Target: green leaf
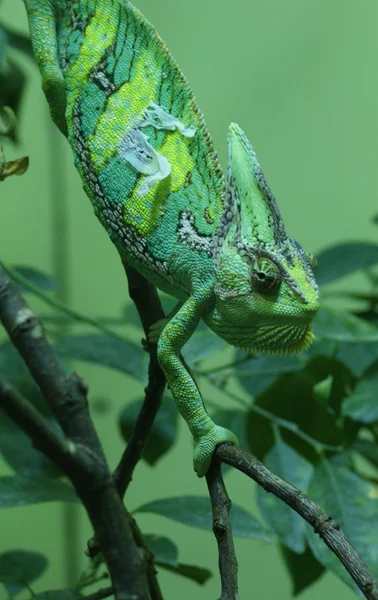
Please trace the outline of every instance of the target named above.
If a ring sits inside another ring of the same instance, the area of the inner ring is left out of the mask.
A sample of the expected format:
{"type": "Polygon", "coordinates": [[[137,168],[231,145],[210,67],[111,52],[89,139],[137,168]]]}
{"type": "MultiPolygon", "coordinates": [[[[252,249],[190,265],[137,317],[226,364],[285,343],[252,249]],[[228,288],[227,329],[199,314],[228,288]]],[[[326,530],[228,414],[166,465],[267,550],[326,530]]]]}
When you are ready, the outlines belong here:
{"type": "MultiPolygon", "coordinates": [[[[20,474],[39,477],[57,477],[62,474],[60,470],[40,451],[33,447],[31,439],[7,416],[0,410],[0,454],[11,467],[20,474]]],[[[52,427],[58,429],[57,423],[53,420],[48,420],[48,424],[52,427]]]]}
{"type": "Polygon", "coordinates": [[[155,565],[174,573],[190,579],[202,585],[213,575],[209,570],[192,565],[185,564],[178,562],[178,548],[171,540],[165,537],[156,535],[145,535],[145,539],[148,546],[153,553],[155,565]]]}
{"type": "Polygon", "coordinates": [[[376,362],[367,372],[365,376],[358,382],[353,392],[344,402],[342,408],[342,413],[356,421],[363,423],[371,423],[378,420],[378,404],[377,400],[378,396],[378,362],[376,362]]]}
{"type": "Polygon", "coordinates": [[[335,309],[322,307],[318,312],[313,321],[313,330],[315,335],[325,339],[341,342],[356,343],[378,343],[378,328],[351,314],[335,309]]]}
{"type": "Polygon", "coordinates": [[[183,355],[188,364],[195,364],[209,357],[214,355],[223,350],[227,345],[225,341],[207,328],[205,329],[196,331],[185,345],[183,349],[183,355]]]}
{"type": "Polygon", "coordinates": [[[156,564],[161,567],[168,571],[192,580],[196,582],[201,585],[204,585],[208,579],[212,577],[212,573],[210,570],[203,568],[197,566],[180,563],[176,566],[173,566],[166,563],[162,564],[158,562],[156,564]]]}
{"type": "Polygon", "coordinates": [[[145,535],[145,540],[149,548],[153,553],[156,562],[167,564],[174,566],[178,566],[178,549],[176,545],[168,538],[162,536],[154,535],[145,535]]]}
{"type": "Polygon", "coordinates": [[[73,489],[63,482],[59,480],[39,477],[29,477],[16,475],[14,476],[6,476],[0,477],[0,508],[7,508],[54,501],[77,502],[79,501],[73,489]]]}
{"type": "Polygon", "coordinates": [[[374,466],[378,467],[378,447],[377,443],[367,440],[356,440],[351,447],[352,450],[354,450],[360,454],[366,459],[371,462],[374,466]]]}
{"type": "Polygon", "coordinates": [[[280,546],[281,553],[282,555],[290,576],[292,584],[292,592],[293,596],[297,596],[305,589],[317,581],[325,571],[324,567],[322,566],[314,556],[309,547],[306,547],[305,553],[299,554],[293,552],[284,546],[280,546]]]}
{"type": "MultiPolygon", "coordinates": [[[[235,373],[241,384],[248,392],[252,396],[257,396],[273,384],[279,375],[283,373],[292,373],[301,369],[302,365],[298,357],[294,356],[266,356],[260,357],[252,358],[246,362],[235,366],[235,373]]],[[[235,360],[239,360],[243,355],[241,351],[237,351],[235,360]]]]}
{"type": "MultiPolygon", "coordinates": [[[[164,454],[168,452],[174,443],[176,437],[177,431],[178,413],[177,408],[171,398],[164,396],[162,405],[160,408],[151,431],[148,437],[143,453],[143,457],[149,464],[154,465],[164,454]]],[[[143,403],[143,400],[134,402],[123,409],[120,415],[120,424],[122,435],[127,442],[128,440],[143,403]]]]}
{"type": "MultiPolygon", "coordinates": [[[[56,290],[59,286],[58,282],[52,276],[34,268],[35,267],[21,266],[16,266],[12,268],[19,274],[23,277],[28,280],[34,285],[38,287],[42,290],[47,291],[56,290]]],[[[20,286],[21,292],[24,294],[30,292],[27,288],[21,285],[20,286]]]]}
{"type": "Polygon", "coordinates": [[[16,350],[10,342],[6,342],[0,346],[0,374],[8,383],[12,385],[34,405],[45,416],[51,417],[51,412],[46,402],[35,383],[32,379],[25,364],[16,350]]]}
{"type": "Polygon", "coordinates": [[[31,42],[29,37],[9,29],[10,28],[6,28],[7,40],[9,45],[16,49],[33,58],[33,54],[31,42]]]}
{"type": "MultiPolygon", "coordinates": [[[[377,487],[365,481],[347,469],[335,466],[327,460],[323,460],[316,468],[309,486],[308,494],[311,500],[320,505],[323,510],[335,520],[375,577],[378,575],[378,565],[377,561],[378,549],[377,529],[378,517],[378,498],[377,487]]],[[[319,537],[308,526],[307,530],[308,542],[316,558],[324,567],[332,571],[346,583],[355,589],[355,584],[340,562],[319,537]]]]}
{"type": "Polygon", "coordinates": [[[147,380],[147,373],[148,361],[143,352],[141,347],[126,340],[112,338],[106,335],[92,334],[77,336],[70,336],[62,339],[54,346],[57,353],[61,356],[92,363],[114,369],[131,375],[144,382],[147,380]]]}
{"type": "Polygon", "coordinates": [[[38,553],[20,550],[16,550],[3,553],[0,556],[0,580],[4,585],[10,595],[16,594],[23,589],[29,584],[35,580],[43,573],[47,566],[48,562],[46,557],[38,553]]]}
{"type": "Polygon", "coordinates": [[[66,590],[59,590],[43,592],[34,596],[33,599],[38,600],[78,600],[86,597],[74,590],[64,589],[66,590]]]}
{"type": "Polygon", "coordinates": [[[358,270],[363,269],[378,263],[378,245],[364,242],[350,242],[336,245],[326,249],[317,256],[318,267],[316,275],[316,279],[319,285],[323,285],[341,278],[358,270]]]}
{"type": "MultiPolygon", "coordinates": [[[[247,412],[240,410],[217,409],[211,413],[212,419],[216,424],[227,428],[233,432],[237,436],[241,449],[248,449],[247,426],[247,412]]],[[[227,469],[228,465],[223,465],[223,469],[227,469]]]]}
{"type": "Polygon", "coordinates": [[[255,399],[254,406],[247,416],[247,429],[249,446],[252,452],[258,459],[262,460],[274,444],[274,439],[272,431],[272,420],[276,416],[281,433],[285,441],[311,463],[318,462],[318,455],[313,448],[316,442],[337,447],[341,443],[343,436],[334,411],[320,403],[316,402],[313,391],[314,385],[332,374],[335,382],[331,397],[332,402],[338,401],[343,382],[338,381],[345,375],[338,372],[345,369],[338,363],[332,359],[322,357],[312,360],[303,372],[282,374],[271,386],[255,399]],[[262,409],[270,413],[271,419],[267,418],[253,411],[262,409]],[[289,422],[287,427],[281,426],[279,419],[284,419],[289,422]],[[314,368],[319,361],[322,363],[320,368],[314,368]],[[314,441],[309,440],[306,436],[310,436],[314,441]]]}
{"type": "MultiPolygon", "coordinates": [[[[0,72],[0,106],[9,106],[18,117],[19,113],[19,109],[21,104],[21,99],[25,88],[26,78],[23,71],[19,67],[16,62],[7,57],[7,69],[0,72]]],[[[15,140],[17,129],[8,136],[15,140]]]]}
{"type": "MultiPolygon", "coordinates": [[[[303,519],[287,505],[272,494],[267,494],[262,487],[257,486],[257,502],[265,522],[268,526],[277,536],[280,542],[294,552],[299,553],[303,553],[306,545],[305,538],[305,529],[306,525],[303,519]]],[[[277,474],[305,493],[313,472],[313,466],[292,448],[280,439],[277,439],[274,446],[264,459],[264,463],[277,474]]]]}
{"type": "Polygon", "coordinates": [[[347,366],[355,376],[360,377],[373,362],[378,359],[378,343],[345,343],[337,345],[339,346],[335,353],[335,357],[347,366]]]}
{"type": "MultiPolygon", "coordinates": [[[[212,513],[210,501],[209,497],[189,496],[184,496],[157,500],[138,507],[134,512],[151,512],[190,526],[209,531],[212,531],[212,513]]],[[[233,532],[236,536],[267,541],[272,541],[270,535],[255,518],[242,508],[233,504],[231,512],[231,520],[233,532]]]]}
{"type": "Polygon", "coordinates": [[[5,57],[7,41],[7,35],[4,27],[0,22],[0,70],[4,70],[5,57]]]}

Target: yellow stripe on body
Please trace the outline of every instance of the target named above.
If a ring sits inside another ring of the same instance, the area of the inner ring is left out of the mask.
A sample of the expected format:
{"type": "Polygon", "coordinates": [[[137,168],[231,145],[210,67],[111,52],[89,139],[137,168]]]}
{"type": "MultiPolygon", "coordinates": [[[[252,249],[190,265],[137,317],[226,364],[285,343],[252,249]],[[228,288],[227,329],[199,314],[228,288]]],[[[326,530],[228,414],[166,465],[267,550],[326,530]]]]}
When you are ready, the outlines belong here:
{"type": "Polygon", "coordinates": [[[80,52],[75,62],[69,67],[65,73],[65,77],[68,89],[67,100],[67,114],[71,114],[74,105],[88,81],[89,75],[94,66],[100,61],[106,49],[113,44],[116,38],[118,29],[118,12],[114,10],[114,6],[110,3],[106,3],[97,8],[95,13],[86,29],[84,41],[80,48],[80,52]]]}
{"type": "Polygon", "coordinates": [[[177,191],[184,186],[188,174],[193,168],[194,163],[189,151],[188,146],[190,140],[177,131],[167,131],[164,143],[157,150],[160,154],[166,157],[171,166],[171,175],[149,191],[145,196],[139,197],[137,194],[138,185],[127,202],[127,221],[132,223],[140,235],[147,237],[151,234],[152,230],[158,225],[161,218],[162,211],[167,201],[167,196],[177,191]]]}
{"type": "Polygon", "coordinates": [[[126,130],[138,123],[148,105],[154,100],[160,79],[160,74],[156,67],[148,70],[148,63],[151,62],[151,57],[147,50],[143,50],[134,65],[134,72],[133,79],[127,82],[108,98],[106,109],[100,117],[94,133],[89,138],[88,143],[94,166],[97,172],[101,170],[109,159],[114,155],[125,134],[126,130]],[[151,74],[147,77],[147,70],[151,74]]]}

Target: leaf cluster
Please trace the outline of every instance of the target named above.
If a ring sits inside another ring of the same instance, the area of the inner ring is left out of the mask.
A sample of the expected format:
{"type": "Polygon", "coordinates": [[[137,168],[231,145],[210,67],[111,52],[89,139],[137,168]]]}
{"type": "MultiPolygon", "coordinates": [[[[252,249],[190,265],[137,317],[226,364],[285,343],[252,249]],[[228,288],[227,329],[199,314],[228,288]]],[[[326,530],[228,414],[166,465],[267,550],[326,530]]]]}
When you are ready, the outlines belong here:
{"type": "MultiPolygon", "coordinates": [[[[354,271],[364,269],[369,281],[369,292],[344,294],[358,303],[358,310],[346,312],[331,307],[324,301],[314,323],[315,342],[311,349],[299,356],[269,357],[248,356],[235,349],[227,363],[219,359],[228,353],[225,343],[201,325],[183,351],[200,385],[206,381],[206,403],[215,421],[228,426],[238,435],[241,445],[263,461],[278,474],[305,492],[337,521],[370,569],[378,577],[376,558],[378,550],[378,446],[378,410],[376,401],[378,389],[378,339],[377,282],[374,267],[378,262],[378,245],[350,243],[327,249],[319,255],[318,279],[324,300],[330,297],[328,284],[354,271]]],[[[25,292],[35,293],[55,309],[52,316],[40,315],[47,325],[56,351],[62,360],[85,361],[118,371],[140,382],[141,394],[147,378],[147,357],[132,335],[118,332],[126,317],[133,326],[139,327],[137,316],[129,305],[118,319],[81,315],[53,299],[58,283],[48,275],[26,266],[7,269],[25,292]],[[96,332],[76,333],[74,328],[84,324],[97,328],[96,332]],[[60,324],[70,321],[73,333],[62,337],[60,324]]],[[[349,585],[353,585],[342,566],[301,518],[276,498],[256,487],[258,518],[235,504],[231,512],[234,535],[278,544],[285,564],[290,574],[295,595],[314,582],[327,570],[331,570],[349,585]]],[[[53,464],[32,446],[28,438],[8,417],[0,415],[0,453],[15,474],[0,478],[0,508],[50,501],[78,502],[72,488],[53,464]]],[[[211,530],[211,505],[207,497],[184,496],[157,500],[140,506],[135,513],[150,512],[192,527],[211,530]]],[[[44,556],[19,550],[0,555],[0,579],[10,595],[30,586],[48,564],[44,556]]],[[[20,358],[9,342],[0,345],[0,373],[35,405],[54,427],[58,427],[20,358]]],[[[167,394],[144,452],[143,460],[155,467],[166,453],[172,451],[177,435],[177,409],[167,394]]],[[[147,534],[148,544],[154,554],[156,565],[203,584],[211,574],[200,567],[181,563],[177,546],[163,535],[154,536],[147,534]]],[[[121,407],[119,418],[119,433],[128,440],[143,399],[121,407]]],[[[79,598],[82,588],[97,581],[99,567],[92,568],[80,580],[76,591],[61,591],[62,599],[79,598]]]]}

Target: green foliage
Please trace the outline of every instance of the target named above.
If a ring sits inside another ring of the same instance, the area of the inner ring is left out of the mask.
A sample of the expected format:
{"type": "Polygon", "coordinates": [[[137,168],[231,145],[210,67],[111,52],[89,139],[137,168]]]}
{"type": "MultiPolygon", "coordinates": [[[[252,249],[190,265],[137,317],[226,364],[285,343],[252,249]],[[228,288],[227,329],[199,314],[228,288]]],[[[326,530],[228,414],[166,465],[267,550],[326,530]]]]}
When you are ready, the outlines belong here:
{"type": "MultiPolygon", "coordinates": [[[[206,530],[212,530],[212,514],[210,501],[209,497],[189,496],[170,498],[155,501],[145,504],[135,509],[134,513],[147,512],[151,512],[184,524],[193,527],[206,530]]],[[[231,511],[231,520],[233,529],[233,533],[237,536],[266,541],[271,541],[271,537],[268,531],[262,527],[258,520],[236,504],[234,502],[231,511]]]]}
{"type": "Polygon", "coordinates": [[[201,585],[202,585],[213,575],[209,570],[192,565],[180,563],[178,559],[179,554],[177,546],[169,539],[165,537],[153,535],[146,535],[145,538],[147,544],[154,555],[154,561],[157,566],[192,580],[201,585]]]}
{"type": "Polygon", "coordinates": [[[0,477],[0,509],[46,502],[56,501],[71,502],[77,502],[78,498],[73,490],[68,484],[56,479],[45,477],[40,477],[21,475],[15,475],[13,476],[4,476],[0,477]]]}
{"type": "MultiPolygon", "coordinates": [[[[376,577],[378,576],[377,554],[378,488],[376,484],[365,480],[345,467],[335,466],[332,461],[323,459],[316,468],[309,486],[309,495],[313,501],[319,504],[338,523],[349,540],[376,577]]],[[[338,560],[328,549],[316,534],[308,526],[307,531],[307,538],[310,546],[315,556],[324,567],[332,571],[348,584],[352,586],[350,578],[338,560]]]]}
{"type": "MultiPolygon", "coordinates": [[[[305,535],[306,529],[306,522],[288,506],[274,496],[265,492],[260,486],[257,490],[257,501],[264,520],[283,545],[294,552],[300,554],[305,551],[306,543],[305,535]]],[[[313,473],[313,466],[297,452],[287,444],[277,435],[275,444],[265,458],[265,464],[284,479],[289,481],[299,489],[306,493],[313,473]]]]}
{"type": "MultiPolygon", "coordinates": [[[[7,106],[11,108],[18,117],[22,97],[26,83],[26,76],[14,59],[14,49],[30,56],[32,55],[30,39],[18,33],[12,31],[0,22],[0,107],[7,106]]],[[[13,132],[12,137],[16,140],[16,136],[13,132]]]]}
{"type": "MultiPolygon", "coordinates": [[[[157,415],[143,452],[143,457],[150,465],[154,465],[160,458],[170,450],[175,440],[177,431],[178,413],[177,409],[172,399],[164,396],[162,405],[157,415]]],[[[142,406],[143,400],[140,400],[127,405],[122,411],[119,418],[121,431],[125,440],[128,441],[138,415],[142,406]]]]}
{"type": "Polygon", "coordinates": [[[317,281],[320,286],[350,274],[358,270],[369,267],[378,263],[378,245],[364,242],[350,242],[336,245],[321,252],[317,257],[318,267],[316,275],[317,281]]]}
{"type": "MultiPolygon", "coordinates": [[[[298,356],[251,357],[238,350],[232,351],[203,326],[199,329],[184,349],[184,355],[206,397],[212,399],[207,404],[215,421],[231,428],[238,436],[241,446],[255,455],[281,476],[306,493],[338,522],[369,568],[377,575],[376,556],[378,552],[378,454],[377,445],[378,347],[377,304],[371,301],[376,295],[376,278],[369,277],[371,291],[358,298],[358,310],[354,313],[339,310],[335,304],[323,304],[314,322],[315,342],[309,351],[298,356]]],[[[291,579],[294,596],[311,585],[328,569],[353,588],[352,580],[334,556],[298,515],[276,498],[256,486],[259,519],[234,502],[231,513],[234,534],[252,540],[277,542],[291,579]]],[[[56,351],[62,360],[84,361],[115,370],[140,382],[141,396],[146,381],[148,357],[132,335],[120,335],[115,328],[124,324],[124,312],[111,330],[106,330],[104,317],[95,319],[75,312],[54,299],[55,281],[44,273],[22,267],[14,271],[16,279],[53,308],[56,318],[70,319],[72,333],[63,337],[53,332],[51,336],[56,351]],[[90,325],[98,331],[77,333],[74,326],[90,325]]],[[[66,482],[56,478],[61,474],[30,443],[25,435],[5,415],[0,416],[0,449],[3,458],[16,473],[12,476],[0,478],[0,508],[57,500],[77,501],[76,495],[66,482]]],[[[349,243],[325,250],[319,257],[319,281],[326,290],[326,284],[359,269],[371,268],[377,261],[377,247],[371,244],[349,243]]],[[[211,505],[207,497],[183,496],[155,500],[136,508],[135,513],[151,512],[188,526],[210,531],[212,527],[211,505]]],[[[165,397],[142,458],[157,469],[161,457],[174,449],[177,432],[177,412],[170,397],[165,397]]],[[[18,355],[8,342],[0,346],[0,374],[24,394],[56,426],[39,392],[18,355]]],[[[178,546],[166,537],[146,535],[146,541],[154,554],[156,566],[203,584],[212,575],[201,567],[180,563],[178,546]]],[[[120,412],[119,423],[122,436],[128,440],[142,403],[140,399],[126,404],[120,412]]],[[[41,600],[52,598],[71,600],[81,597],[78,591],[65,590],[37,595],[41,600]]],[[[86,585],[98,577],[95,568],[87,578],[86,585]]],[[[138,325],[133,309],[127,309],[136,329],[138,325]]]]}
{"type": "Polygon", "coordinates": [[[34,552],[20,551],[11,551],[0,554],[0,580],[10,595],[12,596],[28,586],[43,573],[46,568],[48,563],[47,558],[40,554],[34,552]]]}
{"type": "Polygon", "coordinates": [[[281,553],[286,566],[289,572],[292,583],[292,590],[293,596],[296,596],[319,579],[325,571],[325,569],[315,558],[309,547],[307,547],[303,553],[299,554],[290,550],[284,546],[280,546],[281,553]]]}
{"type": "Polygon", "coordinates": [[[65,589],[67,590],[57,590],[44,592],[40,594],[35,595],[34,598],[38,600],[78,600],[85,597],[78,592],[74,590],[65,589]]]}

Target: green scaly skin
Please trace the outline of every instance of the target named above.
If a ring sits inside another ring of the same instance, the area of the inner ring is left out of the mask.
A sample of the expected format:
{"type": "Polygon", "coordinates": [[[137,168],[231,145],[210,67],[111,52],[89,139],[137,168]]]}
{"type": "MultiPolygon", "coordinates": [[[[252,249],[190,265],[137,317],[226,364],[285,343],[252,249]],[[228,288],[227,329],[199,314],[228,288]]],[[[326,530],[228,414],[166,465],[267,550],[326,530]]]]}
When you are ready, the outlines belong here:
{"type": "Polygon", "coordinates": [[[97,215],[123,258],[156,286],[176,297],[182,304],[161,333],[158,344],[158,357],[175,400],[194,437],[194,467],[199,477],[207,473],[215,447],[222,442],[238,443],[232,432],[215,425],[206,412],[196,385],[180,361],[180,352],[202,317],[212,330],[231,344],[256,352],[273,353],[297,352],[312,343],[311,321],[318,307],[318,292],[313,273],[313,260],[297,242],[287,237],[277,205],[265,180],[252,148],[240,128],[233,123],[228,130],[229,168],[225,183],[210,137],[189,86],[154,29],[127,0],[24,0],[27,9],[34,52],[42,77],[43,86],[54,121],[68,139],[85,189],[97,215]]]}

